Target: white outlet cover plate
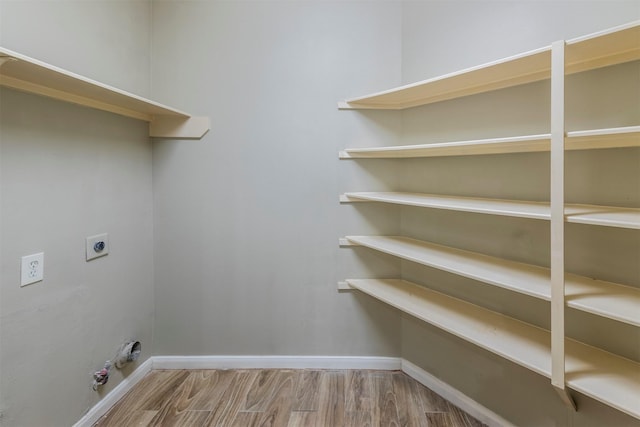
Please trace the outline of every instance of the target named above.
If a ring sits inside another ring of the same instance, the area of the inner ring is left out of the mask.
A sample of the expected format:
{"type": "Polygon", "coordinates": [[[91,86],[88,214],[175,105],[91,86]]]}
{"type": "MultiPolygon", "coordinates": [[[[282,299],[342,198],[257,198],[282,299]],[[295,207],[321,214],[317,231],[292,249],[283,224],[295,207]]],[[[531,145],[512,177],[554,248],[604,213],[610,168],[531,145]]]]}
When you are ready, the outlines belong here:
{"type": "Polygon", "coordinates": [[[107,255],[109,252],[109,247],[108,234],[106,233],[90,236],[86,238],[86,261],[89,261],[93,259],[107,255]],[[101,250],[94,250],[95,245],[100,242],[104,242],[104,248],[101,250]]]}
{"type": "Polygon", "coordinates": [[[44,277],[44,252],[21,257],[21,287],[42,281],[44,277]]]}

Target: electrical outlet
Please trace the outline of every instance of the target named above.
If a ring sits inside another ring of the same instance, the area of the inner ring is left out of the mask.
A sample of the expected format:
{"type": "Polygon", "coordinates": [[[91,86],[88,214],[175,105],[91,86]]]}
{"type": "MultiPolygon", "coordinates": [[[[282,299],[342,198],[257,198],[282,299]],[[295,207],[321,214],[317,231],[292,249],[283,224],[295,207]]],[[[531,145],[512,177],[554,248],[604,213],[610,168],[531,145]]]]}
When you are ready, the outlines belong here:
{"type": "Polygon", "coordinates": [[[107,255],[109,251],[108,233],[98,234],[99,235],[90,236],[86,238],[86,261],[89,261],[93,259],[107,255]]]}
{"type": "Polygon", "coordinates": [[[44,252],[21,257],[21,287],[35,283],[43,280],[44,274],[44,252]]]}

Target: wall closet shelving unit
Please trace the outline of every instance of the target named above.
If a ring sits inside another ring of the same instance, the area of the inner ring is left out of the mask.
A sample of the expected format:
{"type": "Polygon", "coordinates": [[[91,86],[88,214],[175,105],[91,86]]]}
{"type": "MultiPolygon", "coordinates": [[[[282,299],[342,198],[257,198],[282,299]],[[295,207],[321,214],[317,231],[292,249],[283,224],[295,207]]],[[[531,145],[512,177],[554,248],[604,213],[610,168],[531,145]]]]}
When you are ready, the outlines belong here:
{"type": "Polygon", "coordinates": [[[640,327],[640,288],[579,276],[564,270],[564,222],[640,230],[640,209],[564,203],[564,150],[608,149],[640,146],[640,126],[566,132],[564,128],[564,82],[566,75],[640,59],[640,21],[618,27],[569,41],[559,41],[547,47],[458,72],[339,103],[339,109],[377,109],[398,110],[547,79],[551,79],[551,132],[547,134],[417,145],[346,149],[339,154],[341,159],[399,158],[537,152],[551,151],[551,203],[398,192],[348,192],[340,196],[340,202],[377,202],[551,221],[551,268],[521,263],[402,236],[347,236],[340,239],[341,246],[360,246],[551,302],[551,331],[543,329],[401,279],[348,279],[338,285],[342,289],[357,289],[398,309],[548,378],[566,403],[575,407],[566,386],[640,419],[640,363],[566,337],[564,331],[564,310],[568,307],[640,327]]]}
{"type": "Polygon", "coordinates": [[[0,85],[14,89],[117,114],[149,122],[149,137],[156,137],[186,139],[199,139],[210,129],[209,117],[194,117],[189,114],[104,84],[7,49],[0,47],[0,85]]]}

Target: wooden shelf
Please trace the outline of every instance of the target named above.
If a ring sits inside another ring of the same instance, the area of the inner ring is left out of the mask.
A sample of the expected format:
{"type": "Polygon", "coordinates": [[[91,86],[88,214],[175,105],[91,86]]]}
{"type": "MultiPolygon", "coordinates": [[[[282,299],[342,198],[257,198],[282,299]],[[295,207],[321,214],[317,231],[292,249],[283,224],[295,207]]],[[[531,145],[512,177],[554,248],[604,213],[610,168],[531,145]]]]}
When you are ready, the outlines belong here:
{"type": "Polygon", "coordinates": [[[367,148],[353,148],[342,151],[339,156],[341,159],[364,158],[401,158],[424,157],[456,156],[471,155],[496,154],[528,152],[536,152],[549,151],[550,145],[550,134],[535,135],[462,141],[426,144],[367,148]]]}
{"type": "MultiPolygon", "coordinates": [[[[395,110],[408,108],[519,85],[530,83],[550,78],[551,60],[551,47],[549,46],[482,65],[392,89],[348,100],[338,103],[339,109],[384,109],[395,110]]],[[[610,30],[567,41],[566,48],[566,70],[569,74],[640,59],[640,22],[634,22],[610,30]]]]}
{"type": "MultiPolygon", "coordinates": [[[[551,297],[550,272],[548,268],[516,262],[486,255],[405,237],[393,236],[347,236],[341,243],[345,245],[359,245],[427,266],[544,300],[549,301],[551,297]]],[[[582,277],[574,274],[565,273],[565,292],[567,306],[640,327],[640,289],[634,287],[582,277]]]]}
{"type": "Polygon", "coordinates": [[[640,209],[634,208],[611,207],[605,206],[577,204],[567,204],[565,207],[565,222],[574,223],[633,229],[640,229],[640,209]]]}
{"type": "MultiPolygon", "coordinates": [[[[551,378],[551,360],[550,335],[548,331],[409,282],[397,279],[350,279],[346,281],[350,286],[417,318],[546,377],[551,378]]],[[[571,339],[566,339],[566,380],[569,387],[639,419],[640,407],[637,400],[640,395],[640,364],[571,339]]]]}
{"type": "Polygon", "coordinates": [[[636,21],[603,31],[566,41],[565,56],[565,73],[570,74],[590,70],[640,59],[640,21],[636,21]]]}
{"type": "Polygon", "coordinates": [[[201,138],[209,129],[210,125],[208,117],[193,117],[187,113],[160,104],[59,68],[4,48],[0,48],[0,85],[14,89],[117,114],[149,122],[150,136],[155,137],[180,138],[201,138]]]}
{"type": "Polygon", "coordinates": [[[373,94],[347,100],[338,104],[339,109],[381,109],[398,110],[480,93],[542,80],[550,78],[550,46],[540,49],[441,76],[373,94]]]}
{"type": "Polygon", "coordinates": [[[572,150],[599,149],[634,147],[640,147],[640,126],[625,127],[601,129],[574,131],[567,132],[565,140],[565,150],[572,150]]]}
{"type": "Polygon", "coordinates": [[[551,221],[550,269],[404,237],[386,236],[349,236],[339,240],[342,246],[362,246],[413,262],[550,302],[551,332],[402,280],[349,280],[340,284],[340,289],[356,288],[397,308],[547,377],[567,407],[575,409],[575,403],[564,385],[640,419],[640,364],[567,338],[564,333],[566,307],[640,327],[640,288],[587,278],[565,272],[565,222],[640,230],[640,209],[565,203],[565,151],[640,147],[640,126],[587,130],[568,131],[565,126],[565,85],[568,75],[627,62],[640,60],[640,20],[569,41],[560,40],[549,46],[475,67],[338,103],[339,109],[377,109],[400,110],[548,79],[551,80],[549,133],[542,134],[399,146],[350,148],[340,152],[340,159],[408,158],[550,152],[551,203],[397,192],[349,192],[341,196],[341,202],[376,202],[551,221]]]}
{"type": "MultiPolygon", "coordinates": [[[[372,158],[403,158],[452,156],[542,152],[550,152],[550,134],[535,135],[450,142],[413,145],[364,148],[351,148],[340,152],[339,157],[343,159],[372,158]]],[[[625,127],[579,131],[568,132],[565,141],[565,150],[600,149],[634,147],[640,147],[640,126],[625,127]]]]}
{"type": "MultiPolygon", "coordinates": [[[[450,196],[416,193],[390,192],[349,192],[340,197],[340,201],[344,203],[351,202],[381,202],[393,204],[449,210],[533,219],[550,220],[550,210],[549,203],[525,201],[450,196]]],[[[566,222],[634,229],[640,229],[640,209],[578,204],[566,204],[565,209],[565,218],[566,222]]]]}

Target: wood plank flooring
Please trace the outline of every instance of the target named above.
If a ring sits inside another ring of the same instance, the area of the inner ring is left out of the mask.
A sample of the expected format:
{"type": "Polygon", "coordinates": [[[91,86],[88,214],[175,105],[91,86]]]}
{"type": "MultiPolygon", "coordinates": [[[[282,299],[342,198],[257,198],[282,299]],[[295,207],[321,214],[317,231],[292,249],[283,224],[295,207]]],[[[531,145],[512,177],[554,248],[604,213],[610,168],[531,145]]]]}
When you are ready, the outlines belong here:
{"type": "Polygon", "coordinates": [[[236,427],[264,426],[281,427],[373,427],[381,426],[452,427],[480,427],[484,425],[400,371],[347,370],[311,370],[266,369],[258,370],[153,370],[96,423],[95,427],[152,426],[202,427],[207,426],[236,427]]]}

